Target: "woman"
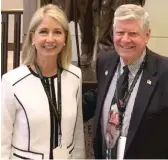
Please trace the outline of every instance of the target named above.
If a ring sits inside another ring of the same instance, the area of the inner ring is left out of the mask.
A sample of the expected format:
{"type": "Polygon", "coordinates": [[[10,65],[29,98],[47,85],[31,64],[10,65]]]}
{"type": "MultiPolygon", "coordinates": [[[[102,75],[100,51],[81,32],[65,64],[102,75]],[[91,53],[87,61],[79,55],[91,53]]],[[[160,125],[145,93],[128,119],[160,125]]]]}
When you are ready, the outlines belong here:
{"type": "Polygon", "coordinates": [[[84,136],[83,129],[83,123],[81,103],[81,70],[71,64],[71,37],[68,25],[68,22],[62,10],[60,10],[57,6],[49,4],[37,10],[32,18],[23,47],[23,65],[3,75],[2,80],[2,118],[1,122],[2,126],[1,149],[1,158],[12,159],[58,159],[63,158],[67,159],[72,158],[85,158],[84,136]]]}

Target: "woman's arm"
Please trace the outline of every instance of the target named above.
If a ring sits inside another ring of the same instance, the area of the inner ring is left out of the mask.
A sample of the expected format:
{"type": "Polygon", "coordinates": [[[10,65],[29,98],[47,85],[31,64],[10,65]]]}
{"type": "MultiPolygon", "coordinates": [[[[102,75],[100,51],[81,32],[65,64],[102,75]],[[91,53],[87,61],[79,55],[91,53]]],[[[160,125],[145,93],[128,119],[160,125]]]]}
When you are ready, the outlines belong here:
{"type": "Polygon", "coordinates": [[[72,158],[75,159],[84,159],[85,157],[85,150],[84,133],[83,117],[82,110],[82,81],[80,77],[80,82],[77,98],[77,120],[75,130],[74,136],[74,140],[75,146],[72,154],[72,158]]]}
{"type": "Polygon", "coordinates": [[[5,77],[5,76],[2,77],[1,88],[1,159],[9,159],[10,157],[11,148],[12,138],[13,129],[15,118],[16,109],[14,103],[14,96],[13,87],[8,81],[5,77]]]}

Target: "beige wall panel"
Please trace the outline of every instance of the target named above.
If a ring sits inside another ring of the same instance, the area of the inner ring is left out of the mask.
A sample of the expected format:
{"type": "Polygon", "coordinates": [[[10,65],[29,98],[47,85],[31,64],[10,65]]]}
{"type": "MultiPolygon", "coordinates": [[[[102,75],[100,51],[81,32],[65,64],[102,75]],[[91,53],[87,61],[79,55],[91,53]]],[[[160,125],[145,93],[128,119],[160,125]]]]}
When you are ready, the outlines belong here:
{"type": "Polygon", "coordinates": [[[168,0],[146,0],[145,9],[148,11],[150,18],[152,30],[152,36],[163,36],[168,37],[168,0]]]}
{"type": "MultiPolygon", "coordinates": [[[[8,36],[8,42],[10,43],[14,43],[14,15],[10,15],[9,18],[9,27],[8,31],[9,29],[8,36]]],[[[23,31],[23,14],[21,17],[21,30],[22,31],[23,31]]],[[[22,32],[21,31],[21,35],[20,39],[21,37],[21,43],[22,41],[22,32]]]]}
{"type": "MultiPolygon", "coordinates": [[[[1,3],[1,8],[5,10],[6,9],[23,9],[23,0],[2,0],[1,3]]],[[[8,41],[9,43],[13,43],[14,37],[14,17],[15,16],[11,15],[9,17],[9,28],[8,41]]],[[[23,29],[23,23],[21,23],[21,32],[23,29]]],[[[23,22],[23,16],[22,15],[21,19],[22,17],[21,22],[23,22]]],[[[22,32],[21,34],[21,43],[22,41],[22,32]]]]}
{"type": "Polygon", "coordinates": [[[149,42],[148,46],[151,50],[160,54],[161,55],[167,56],[168,58],[168,37],[166,38],[152,38],[152,36],[149,42]]]}
{"type": "Polygon", "coordinates": [[[2,0],[1,3],[1,8],[4,9],[23,9],[23,0],[2,0]]]}

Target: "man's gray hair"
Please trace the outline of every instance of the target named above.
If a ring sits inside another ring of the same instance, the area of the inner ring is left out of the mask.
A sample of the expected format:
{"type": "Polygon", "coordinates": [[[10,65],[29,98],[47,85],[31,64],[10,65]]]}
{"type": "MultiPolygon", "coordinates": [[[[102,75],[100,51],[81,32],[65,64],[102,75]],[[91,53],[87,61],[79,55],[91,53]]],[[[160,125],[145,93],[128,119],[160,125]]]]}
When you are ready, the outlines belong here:
{"type": "Polygon", "coordinates": [[[124,20],[131,19],[140,20],[141,24],[141,26],[140,26],[142,30],[146,30],[150,29],[149,15],[147,11],[142,7],[137,5],[131,4],[124,4],[126,5],[122,5],[117,8],[114,14],[114,19],[113,26],[114,28],[118,20],[124,20]]]}

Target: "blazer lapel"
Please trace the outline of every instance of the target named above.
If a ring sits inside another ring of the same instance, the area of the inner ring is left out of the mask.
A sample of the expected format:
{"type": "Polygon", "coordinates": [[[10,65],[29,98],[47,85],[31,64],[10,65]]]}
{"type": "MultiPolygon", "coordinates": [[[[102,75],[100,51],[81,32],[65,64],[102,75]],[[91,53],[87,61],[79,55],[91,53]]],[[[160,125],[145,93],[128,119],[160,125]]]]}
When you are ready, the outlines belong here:
{"type": "Polygon", "coordinates": [[[134,137],[139,125],[142,118],[145,110],[147,106],[153,91],[154,91],[155,86],[158,78],[155,74],[156,72],[156,58],[152,55],[151,51],[147,50],[147,60],[145,68],[140,82],[139,89],[137,93],[137,96],[135,100],[134,107],[132,112],[132,116],[130,122],[130,124],[128,132],[126,146],[125,153],[126,153],[134,137]],[[145,93],[145,97],[144,95],[145,93]]]}
{"type": "MultiPolygon", "coordinates": [[[[102,72],[104,75],[104,79],[103,83],[99,84],[101,83],[97,84],[99,85],[99,93],[97,101],[97,106],[95,114],[94,127],[94,134],[92,135],[96,136],[97,126],[99,122],[101,114],[101,112],[105,98],[108,91],[109,86],[110,84],[115,71],[115,69],[118,63],[119,57],[116,52],[116,54],[113,57],[112,55],[112,59],[107,59],[109,60],[108,62],[104,62],[104,64],[106,64],[103,70],[99,70],[96,72],[102,72]]],[[[100,67],[101,69],[101,66],[100,67]]]]}

